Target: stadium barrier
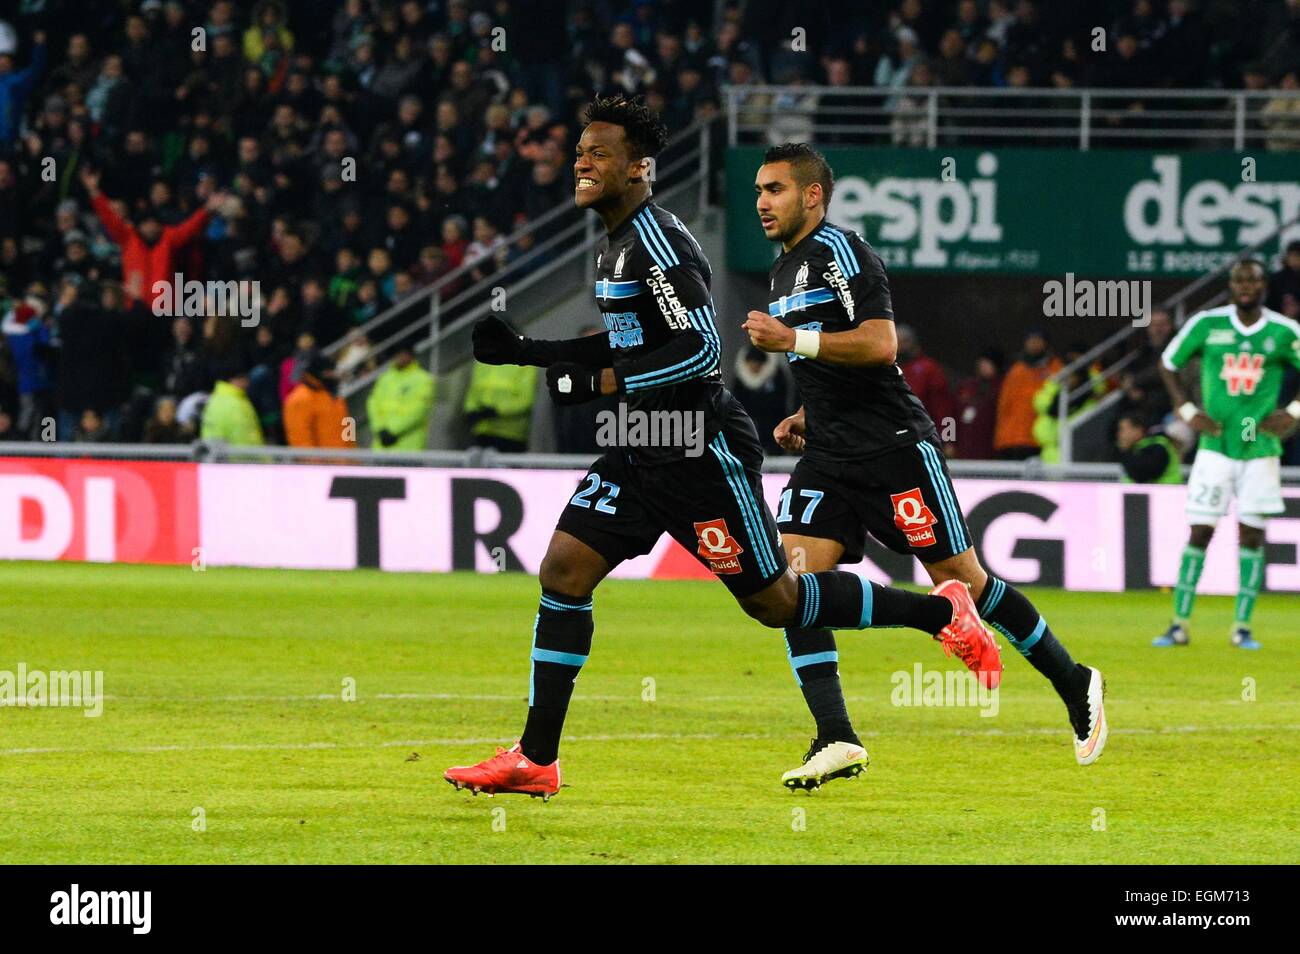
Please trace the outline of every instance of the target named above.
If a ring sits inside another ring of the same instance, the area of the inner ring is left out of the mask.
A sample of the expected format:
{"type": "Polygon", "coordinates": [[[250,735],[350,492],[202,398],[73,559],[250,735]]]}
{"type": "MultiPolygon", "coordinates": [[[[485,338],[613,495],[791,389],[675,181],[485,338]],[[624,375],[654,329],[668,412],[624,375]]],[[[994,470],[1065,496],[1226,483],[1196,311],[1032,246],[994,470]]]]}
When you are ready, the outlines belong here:
{"type": "Polygon", "coordinates": [[[879,142],[935,148],[944,145],[1031,141],[1086,151],[1097,146],[1127,146],[1138,143],[1173,149],[1216,148],[1241,152],[1248,148],[1294,148],[1300,133],[1267,112],[1268,103],[1294,104],[1300,91],[1279,89],[1245,90],[1081,87],[1077,88],[828,86],[749,84],[723,86],[728,146],[755,141],[776,133],[787,139],[864,145],[879,142]]]}
{"type": "MultiPolygon", "coordinates": [[[[369,466],[324,460],[317,463],[205,463],[175,459],[178,448],[161,448],[149,459],[61,456],[0,456],[0,559],[175,564],[200,568],[230,566],[437,572],[537,571],[558,515],[577,488],[587,458],[567,458],[567,467],[540,467],[565,461],[512,460],[533,466],[497,467],[462,466],[369,466]]],[[[1184,487],[1113,482],[960,476],[954,481],[976,546],[989,570],[1014,583],[1114,592],[1172,585],[1185,538],[1184,487]]],[[[1285,488],[1286,515],[1271,522],[1265,549],[1267,589],[1300,593],[1300,487],[1285,488]]],[[[665,536],[649,554],[622,564],[612,575],[627,578],[705,578],[708,574],[690,553],[665,536]]],[[[1201,591],[1231,595],[1238,582],[1234,534],[1220,533],[1209,548],[1201,591]]],[[[867,559],[857,569],[871,579],[926,583],[921,565],[869,541],[867,559]]],[[[786,477],[773,472],[764,476],[765,497],[775,511],[786,477]]],[[[276,449],[246,449],[266,461],[276,449]]]]}

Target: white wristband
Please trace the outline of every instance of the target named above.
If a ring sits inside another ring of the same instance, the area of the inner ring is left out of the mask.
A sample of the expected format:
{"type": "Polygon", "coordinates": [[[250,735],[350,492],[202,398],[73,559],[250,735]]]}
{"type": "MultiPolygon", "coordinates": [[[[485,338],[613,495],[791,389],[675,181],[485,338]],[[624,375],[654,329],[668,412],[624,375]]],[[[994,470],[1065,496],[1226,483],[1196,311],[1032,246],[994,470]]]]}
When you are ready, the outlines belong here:
{"type": "Polygon", "coordinates": [[[1295,419],[1300,421],[1300,399],[1292,401],[1286,408],[1287,413],[1295,419]]]}
{"type": "Polygon", "coordinates": [[[804,329],[795,329],[795,342],[792,353],[809,358],[816,358],[818,354],[820,345],[820,331],[804,329]]]}
{"type": "Polygon", "coordinates": [[[1186,422],[1190,423],[1193,418],[1197,415],[1198,409],[1194,402],[1187,401],[1178,408],[1178,416],[1186,422]]]}

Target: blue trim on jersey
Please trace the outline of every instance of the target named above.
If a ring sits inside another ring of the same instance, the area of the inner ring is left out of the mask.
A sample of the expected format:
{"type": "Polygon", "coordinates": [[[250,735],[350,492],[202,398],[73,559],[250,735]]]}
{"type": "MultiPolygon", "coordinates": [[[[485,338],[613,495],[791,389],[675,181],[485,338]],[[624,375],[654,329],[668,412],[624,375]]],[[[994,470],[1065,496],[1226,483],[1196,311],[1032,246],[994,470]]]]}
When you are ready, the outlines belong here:
{"type": "Polygon", "coordinates": [[[762,512],[754,500],[752,491],[749,487],[741,462],[730,453],[723,435],[719,434],[708,445],[719,461],[726,479],[737,502],[760,572],[767,576],[776,575],[777,563],[771,551],[771,545],[762,531],[766,528],[762,519],[762,512]]]}
{"type": "Polygon", "coordinates": [[[794,295],[782,296],[775,302],[770,302],[768,306],[769,315],[775,317],[783,316],[793,312],[801,311],[812,305],[834,301],[836,296],[830,288],[819,288],[804,291],[794,295]]]}
{"type": "Polygon", "coordinates": [[[627,393],[665,386],[710,374],[718,365],[720,357],[720,341],[713,319],[714,312],[711,303],[686,313],[691,327],[699,333],[703,340],[703,346],[695,355],[668,368],[645,372],[625,378],[624,387],[627,393]]]}
{"type": "Polygon", "coordinates": [[[645,287],[640,280],[620,281],[614,281],[606,279],[600,279],[595,282],[594,290],[597,299],[617,299],[633,297],[645,291],[645,287]]]}
{"type": "Polygon", "coordinates": [[[654,263],[662,270],[666,270],[665,264],[661,251],[648,235],[638,217],[633,220],[632,224],[640,239],[642,244],[650,255],[654,263]]]}
{"type": "Polygon", "coordinates": [[[857,629],[869,628],[872,624],[874,597],[874,593],[871,582],[865,578],[859,577],[860,584],[862,589],[862,612],[857,629]]]}
{"type": "Polygon", "coordinates": [[[627,393],[664,386],[702,376],[711,370],[717,359],[713,346],[706,339],[703,347],[693,356],[670,367],[631,376],[624,379],[624,388],[627,393]]]}
{"type": "Polygon", "coordinates": [[[713,357],[713,362],[704,373],[709,374],[716,368],[720,370],[720,339],[713,319],[714,311],[711,303],[688,312],[688,318],[692,327],[700,333],[705,341],[706,347],[711,350],[713,357]]]}
{"type": "Polygon", "coordinates": [[[666,269],[680,264],[680,260],[675,251],[662,226],[653,215],[648,207],[641,213],[641,217],[646,224],[648,232],[656,236],[665,251],[665,259],[668,263],[666,269]]]}
{"type": "Polygon", "coordinates": [[[633,224],[656,265],[665,272],[673,266],[681,263],[659,224],[647,208],[633,219],[633,224]]]}
{"type": "Polygon", "coordinates": [[[1006,583],[999,578],[990,578],[990,595],[986,605],[980,616],[985,617],[992,613],[1000,602],[1005,593],[1006,583]]]}
{"type": "Polygon", "coordinates": [[[590,612],[593,608],[593,604],[591,600],[584,603],[565,603],[544,595],[540,599],[540,605],[549,609],[562,612],[590,612]]]}
{"type": "Polygon", "coordinates": [[[950,540],[954,555],[967,549],[969,545],[966,541],[962,528],[960,514],[950,487],[950,482],[946,479],[936,450],[927,441],[921,441],[917,445],[931,478],[934,491],[944,513],[950,540]]]}
{"type": "Polygon", "coordinates": [[[818,237],[825,236],[822,241],[838,250],[840,254],[834,256],[846,279],[853,277],[861,270],[846,236],[840,231],[829,225],[823,225],[818,233],[818,237]]]}

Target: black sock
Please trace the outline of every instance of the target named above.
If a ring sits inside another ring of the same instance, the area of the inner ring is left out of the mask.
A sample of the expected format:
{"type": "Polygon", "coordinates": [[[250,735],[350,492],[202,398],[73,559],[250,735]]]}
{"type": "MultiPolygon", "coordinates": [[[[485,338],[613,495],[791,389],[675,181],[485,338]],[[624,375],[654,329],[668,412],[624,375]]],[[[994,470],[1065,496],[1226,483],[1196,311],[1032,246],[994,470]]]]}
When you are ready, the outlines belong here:
{"type": "Polygon", "coordinates": [[[1062,697],[1079,687],[1079,668],[1066,649],[1055,637],[1041,615],[1026,597],[1006,582],[990,575],[977,607],[982,618],[998,631],[1041,673],[1049,679],[1062,697]]]}
{"type": "Polygon", "coordinates": [[[810,711],[816,722],[817,739],[861,744],[849,719],[838,673],[838,655],[832,631],[825,629],[804,629],[786,628],[785,633],[792,670],[810,711]]]}
{"type": "Polygon", "coordinates": [[[591,597],[571,597],[543,590],[536,620],[532,650],[528,717],[520,745],[524,755],[539,766],[555,762],[565,717],[576,679],[590,652],[593,630],[591,597]]]}
{"type": "Polygon", "coordinates": [[[798,577],[797,623],[804,628],[824,627],[861,629],[871,627],[908,626],[935,635],[952,621],[952,604],[944,597],[918,593],[873,583],[846,571],[827,571],[814,574],[803,574],[798,577]]]}

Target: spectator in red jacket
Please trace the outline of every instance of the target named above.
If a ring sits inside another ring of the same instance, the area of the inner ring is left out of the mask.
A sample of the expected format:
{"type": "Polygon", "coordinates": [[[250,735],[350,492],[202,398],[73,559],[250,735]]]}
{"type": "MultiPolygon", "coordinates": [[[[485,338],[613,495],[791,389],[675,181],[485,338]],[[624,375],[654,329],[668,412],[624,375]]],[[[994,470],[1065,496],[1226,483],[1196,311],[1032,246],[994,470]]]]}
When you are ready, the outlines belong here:
{"type": "Polygon", "coordinates": [[[226,192],[213,192],[209,197],[205,208],[198,209],[178,225],[164,226],[152,209],[144,213],[135,227],[122,218],[99,188],[100,173],[84,170],[81,175],[82,182],[91,198],[92,204],[110,239],[122,247],[123,284],[128,306],[139,300],[151,309],[156,298],[155,283],[162,281],[171,283],[176,269],[178,252],[199,236],[210,215],[226,198],[226,192]]]}
{"type": "Polygon", "coordinates": [[[956,418],[952,394],[944,371],[939,363],[925,354],[919,343],[914,329],[907,325],[899,325],[896,330],[897,336],[897,360],[908,384],[920,400],[937,427],[946,452],[950,457],[954,452],[956,418]]]}
{"type": "Polygon", "coordinates": [[[966,460],[995,460],[994,437],[1004,358],[1000,352],[993,349],[983,353],[976,359],[974,375],[960,382],[957,387],[956,400],[959,411],[956,446],[957,457],[966,460]]]}

